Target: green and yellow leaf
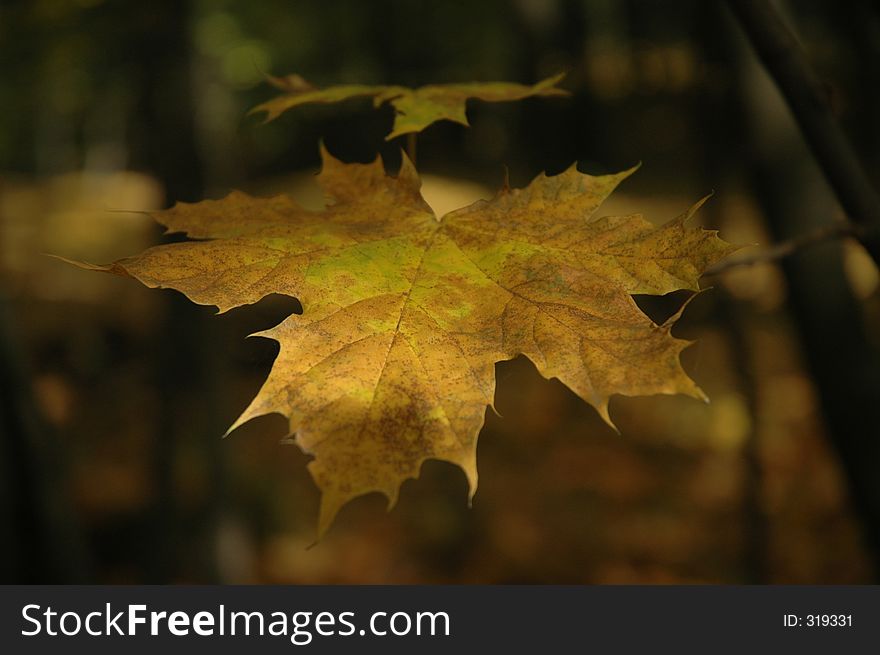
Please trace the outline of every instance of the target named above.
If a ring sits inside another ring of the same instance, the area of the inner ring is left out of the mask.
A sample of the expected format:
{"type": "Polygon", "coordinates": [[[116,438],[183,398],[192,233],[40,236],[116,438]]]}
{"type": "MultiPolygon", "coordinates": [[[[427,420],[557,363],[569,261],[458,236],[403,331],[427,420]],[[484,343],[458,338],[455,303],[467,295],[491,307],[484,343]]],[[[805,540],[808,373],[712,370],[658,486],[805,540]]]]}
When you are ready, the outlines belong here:
{"type": "Polygon", "coordinates": [[[680,366],[679,353],[689,344],[669,334],[675,318],[657,326],[638,309],[631,294],[662,294],[679,289],[698,290],[700,273],[735,249],[712,232],[687,224],[701,203],[658,229],[639,215],[601,216],[597,208],[634,169],[597,178],[571,168],[556,177],[540,176],[523,189],[502,188],[492,200],[481,201],[438,218],[420,196],[420,178],[405,156],[398,177],[387,176],[379,159],[371,164],[344,164],[324,152],[319,182],[333,202],[321,211],[308,211],[288,197],[256,198],[237,191],[220,200],[178,205],[154,215],[169,230],[200,240],[162,245],[99,269],[134,277],[148,286],[178,289],[197,303],[230,310],[278,292],[299,298],[304,311],[259,334],[279,341],[281,350],[263,387],[230,430],[255,417],[275,412],[286,416],[297,445],[315,457],[308,467],[322,494],[318,533],[323,534],[342,505],[354,497],[378,490],[394,504],[402,481],[418,476],[422,462],[433,457],[462,467],[473,495],[477,486],[476,442],[495,388],[494,363],[525,354],[545,377],[557,377],[609,421],[608,402],[612,395],[678,394],[705,397],[680,366]]]}
{"type": "Polygon", "coordinates": [[[565,75],[559,74],[530,86],[503,82],[428,85],[415,89],[399,86],[375,85],[339,85],[321,89],[314,87],[297,75],[282,77],[271,77],[270,81],[285,93],[254,108],[251,113],[265,112],[267,121],[273,120],[286,111],[297,106],[313,103],[335,103],[357,97],[372,97],[375,108],[389,101],[395,111],[395,119],[392,131],[385,139],[389,139],[406,134],[420,132],[433,123],[442,120],[449,120],[467,126],[466,101],[471,98],[491,102],[513,101],[535,96],[561,96],[569,94],[556,86],[565,75]]]}

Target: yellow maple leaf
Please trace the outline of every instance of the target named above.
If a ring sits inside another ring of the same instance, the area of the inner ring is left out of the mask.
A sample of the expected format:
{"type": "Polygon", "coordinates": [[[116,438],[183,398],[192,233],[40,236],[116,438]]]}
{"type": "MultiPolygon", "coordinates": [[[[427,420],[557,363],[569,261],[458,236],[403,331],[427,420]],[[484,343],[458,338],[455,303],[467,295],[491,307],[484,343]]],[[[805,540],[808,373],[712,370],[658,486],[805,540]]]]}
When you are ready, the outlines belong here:
{"type": "Polygon", "coordinates": [[[398,177],[386,176],[381,160],[368,164],[343,164],[324,151],[319,181],[333,203],[320,212],[303,209],[288,197],[256,198],[237,191],[220,200],[178,205],[153,215],[170,230],[199,240],[158,246],[105,267],[88,267],[134,277],[148,286],[178,289],[198,304],[216,305],[222,312],[278,292],[299,298],[304,311],[259,334],[279,341],[281,349],[265,384],[230,430],[255,417],[276,412],[287,416],[297,445],[315,457],[308,467],[322,494],[318,531],[323,534],[344,502],[375,490],[387,495],[391,508],[404,479],[417,477],[422,463],[430,458],[453,462],[465,471],[472,496],[477,486],[476,441],[495,390],[494,363],[525,354],[545,377],[556,377],[597,409],[607,422],[610,395],[678,394],[705,397],[680,366],[679,352],[690,343],[670,336],[675,317],[658,326],[641,313],[630,294],[662,294],[679,289],[698,290],[700,272],[735,249],[711,232],[686,223],[702,202],[658,229],[638,215],[599,216],[596,209],[634,169],[597,178],[570,168],[559,176],[540,176],[524,189],[503,188],[496,196],[437,218],[421,197],[419,176],[405,157],[398,177]]]}
{"type": "Polygon", "coordinates": [[[567,91],[556,87],[565,74],[558,74],[530,86],[505,82],[496,82],[428,85],[415,89],[391,85],[338,85],[322,89],[314,87],[298,75],[268,78],[274,85],[285,93],[252,109],[250,113],[266,112],[266,122],[276,118],[285,111],[294,107],[311,103],[334,103],[357,97],[372,97],[375,108],[389,101],[395,110],[395,122],[387,140],[409,133],[419,132],[438,120],[449,120],[467,126],[466,101],[470,98],[493,102],[512,101],[534,96],[560,96],[569,95],[567,91]]]}

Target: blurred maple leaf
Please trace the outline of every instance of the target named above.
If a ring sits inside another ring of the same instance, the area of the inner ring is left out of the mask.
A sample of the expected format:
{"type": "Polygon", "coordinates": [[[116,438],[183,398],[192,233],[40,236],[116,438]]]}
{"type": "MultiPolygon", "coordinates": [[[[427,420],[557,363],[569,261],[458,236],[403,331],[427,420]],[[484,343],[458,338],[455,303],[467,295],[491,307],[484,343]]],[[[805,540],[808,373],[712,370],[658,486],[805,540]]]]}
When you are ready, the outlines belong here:
{"type": "Polygon", "coordinates": [[[493,102],[512,101],[534,96],[566,96],[569,92],[555,87],[565,75],[561,74],[550,77],[531,86],[505,82],[469,83],[428,85],[415,89],[390,85],[338,85],[321,89],[315,87],[298,75],[294,74],[282,77],[269,77],[270,82],[285,93],[257,106],[250,113],[266,112],[266,121],[273,120],[285,111],[294,107],[311,103],[336,103],[356,97],[372,97],[375,108],[389,101],[395,110],[395,122],[387,140],[409,133],[419,132],[438,120],[450,120],[467,126],[466,101],[470,98],[493,102]]]}
{"type": "Polygon", "coordinates": [[[152,215],[171,232],[184,232],[195,241],[161,245],[108,266],[83,266],[134,277],[148,286],[178,289],[198,304],[215,305],[223,312],[278,292],[299,298],[304,311],[259,334],[279,341],[281,350],[264,386],[230,430],[255,417],[276,412],[287,416],[297,444],[316,458],[308,466],[322,494],[318,532],[322,535],[343,503],[366,492],[381,491],[393,505],[403,480],[417,477],[422,463],[430,457],[455,463],[465,471],[472,496],[477,486],[476,441],[495,391],[494,363],[525,354],[545,377],[556,377],[597,409],[607,422],[609,396],[682,393],[703,399],[703,393],[681,368],[678,354],[689,344],[669,334],[680,312],[659,326],[638,309],[631,294],[663,294],[679,289],[699,290],[698,278],[705,268],[736,249],[712,232],[685,224],[703,202],[658,229],[638,215],[600,217],[595,210],[634,169],[598,178],[578,172],[574,166],[558,176],[540,176],[524,189],[502,188],[493,199],[474,203],[438,219],[420,195],[420,178],[405,156],[398,177],[387,176],[379,159],[370,164],[344,164],[322,151],[324,164],[318,180],[333,203],[321,211],[305,210],[288,197],[256,198],[237,191],[220,200],[178,205],[152,215]]]}

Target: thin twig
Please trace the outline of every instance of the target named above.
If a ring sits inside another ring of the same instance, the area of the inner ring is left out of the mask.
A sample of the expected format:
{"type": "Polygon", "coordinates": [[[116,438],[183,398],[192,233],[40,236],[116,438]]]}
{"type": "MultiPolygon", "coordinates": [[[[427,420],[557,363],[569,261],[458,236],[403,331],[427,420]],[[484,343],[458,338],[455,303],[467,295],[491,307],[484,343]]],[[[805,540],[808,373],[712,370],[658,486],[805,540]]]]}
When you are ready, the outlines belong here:
{"type": "Polygon", "coordinates": [[[727,0],[760,58],[785,98],[805,138],[846,214],[863,228],[860,239],[876,263],[880,266],[880,199],[859,162],[851,146],[835,119],[822,84],[811,69],[804,52],[795,37],[774,8],[767,0],[727,0]]]}
{"type": "Polygon", "coordinates": [[[862,227],[847,223],[833,223],[782,242],[744,257],[724,260],[710,267],[705,271],[704,275],[715,275],[736,268],[755,265],[761,263],[771,263],[793,254],[809,246],[839,238],[848,237],[859,238],[863,233],[862,227]]]}

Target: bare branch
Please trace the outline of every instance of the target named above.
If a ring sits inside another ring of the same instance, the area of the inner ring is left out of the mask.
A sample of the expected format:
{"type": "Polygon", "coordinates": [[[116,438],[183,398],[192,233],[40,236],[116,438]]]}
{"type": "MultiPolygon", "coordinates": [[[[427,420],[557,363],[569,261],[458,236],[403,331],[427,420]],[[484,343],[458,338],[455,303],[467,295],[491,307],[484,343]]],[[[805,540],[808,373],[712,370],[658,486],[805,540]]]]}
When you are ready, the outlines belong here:
{"type": "Polygon", "coordinates": [[[880,266],[880,197],[874,189],[847,139],[835,120],[822,85],[811,69],[804,52],[793,34],[768,0],[728,0],[729,5],[746,33],[760,58],[785,98],[805,138],[846,214],[863,228],[860,239],[876,263],[880,266]]]}
{"type": "Polygon", "coordinates": [[[743,257],[723,260],[705,270],[704,275],[715,275],[732,269],[749,266],[761,263],[772,263],[812,245],[843,237],[853,237],[859,240],[865,232],[861,227],[848,222],[840,222],[827,225],[743,257]]]}

